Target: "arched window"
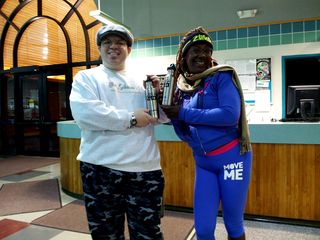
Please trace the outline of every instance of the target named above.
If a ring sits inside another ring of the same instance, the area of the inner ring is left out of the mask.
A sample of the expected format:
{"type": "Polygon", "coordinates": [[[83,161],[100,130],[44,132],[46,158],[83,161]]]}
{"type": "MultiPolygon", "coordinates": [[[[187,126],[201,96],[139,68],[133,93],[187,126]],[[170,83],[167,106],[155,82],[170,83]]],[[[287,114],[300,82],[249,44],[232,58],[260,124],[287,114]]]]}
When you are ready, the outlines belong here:
{"type": "Polygon", "coordinates": [[[89,11],[96,10],[96,6],[94,0],[57,0],[53,1],[49,0],[29,0],[21,1],[7,0],[0,2],[0,55],[0,70],[11,69],[9,68],[36,65],[41,66],[45,65],[62,64],[69,64],[83,62],[87,62],[98,60],[99,56],[95,43],[95,32],[102,25],[89,15],[89,11]]]}

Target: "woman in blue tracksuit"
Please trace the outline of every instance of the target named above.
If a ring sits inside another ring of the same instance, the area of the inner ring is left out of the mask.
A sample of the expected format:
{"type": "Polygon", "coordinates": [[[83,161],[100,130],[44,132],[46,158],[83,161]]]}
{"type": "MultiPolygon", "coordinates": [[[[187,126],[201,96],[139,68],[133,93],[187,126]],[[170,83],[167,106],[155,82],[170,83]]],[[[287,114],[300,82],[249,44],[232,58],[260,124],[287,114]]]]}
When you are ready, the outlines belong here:
{"type": "Polygon", "coordinates": [[[236,72],[231,66],[219,65],[211,58],[213,48],[212,41],[207,31],[201,27],[189,31],[181,41],[177,57],[175,76],[177,87],[175,95],[175,101],[173,106],[161,106],[173,124],[176,134],[192,148],[195,161],[195,167],[196,173],[194,195],[194,213],[195,227],[198,240],[209,240],[214,239],[214,233],[219,206],[221,202],[224,223],[228,234],[228,239],[235,239],[240,240],[245,239],[243,217],[251,173],[252,156],[242,90],[236,72]]]}

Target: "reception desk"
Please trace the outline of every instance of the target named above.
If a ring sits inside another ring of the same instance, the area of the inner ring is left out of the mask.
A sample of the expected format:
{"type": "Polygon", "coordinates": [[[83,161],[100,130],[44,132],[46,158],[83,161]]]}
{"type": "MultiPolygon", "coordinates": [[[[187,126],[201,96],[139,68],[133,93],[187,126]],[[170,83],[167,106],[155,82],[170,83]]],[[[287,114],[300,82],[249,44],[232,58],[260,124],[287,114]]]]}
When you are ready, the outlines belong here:
{"type": "MultiPolygon", "coordinates": [[[[253,157],[252,176],[245,213],[252,215],[290,219],[320,221],[320,123],[263,123],[249,124],[253,151],[253,157]]],[[[165,192],[164,201],[165,205],[186,208],[193,208],[194,163],[191,150],[186,143],[180,141],[175,134],[171,125],[159,125],[155,127],[155,131],[161,154],[161,162],[165,177],[165,192]]],[[[79,164],[76,160],[80,142],[80,130],[73,121],[58,122],[58,134],[60,138],[61,178],[62,188],[68,192],[82,195],[82,190],[79,169],[79,164]]]]}
{"type": "Polygon", "coordinates": [[[81,135],[81,131],[74,121],[63,121],[57,123],[57,133],[59,137],[60,149],[60,177],[62,190],[67,193],[73,196],[77,197],[81,197],[83,193],[82,188],[82,184],[80,172],[80,162],[76,160],[76,158],[79,152],[80,140],[81,135]]]}

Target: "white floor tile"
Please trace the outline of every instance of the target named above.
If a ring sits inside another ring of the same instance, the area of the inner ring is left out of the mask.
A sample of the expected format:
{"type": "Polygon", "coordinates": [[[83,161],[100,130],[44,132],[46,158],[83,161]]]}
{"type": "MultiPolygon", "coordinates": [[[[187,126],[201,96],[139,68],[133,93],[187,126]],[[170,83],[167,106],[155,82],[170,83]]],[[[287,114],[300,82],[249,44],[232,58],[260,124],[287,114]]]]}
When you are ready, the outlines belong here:
{"type": "Polygon", "coordinates": [[[51,240],[91,240],[91,236],[88,234],[73,232],[67,231],[63,231],[63,232],[50,239],[51,240]]]}
{"type": "Polygon", "coordinates": [[[33,212],[29,213],[17,214],[5,216],[1,216],[0,219],[0,220],[5,219],[10,219],[14,220],[19,221],[30,223],[34,220],[47,214],[55,210],[49,210],[47,211],[33,212]]]}

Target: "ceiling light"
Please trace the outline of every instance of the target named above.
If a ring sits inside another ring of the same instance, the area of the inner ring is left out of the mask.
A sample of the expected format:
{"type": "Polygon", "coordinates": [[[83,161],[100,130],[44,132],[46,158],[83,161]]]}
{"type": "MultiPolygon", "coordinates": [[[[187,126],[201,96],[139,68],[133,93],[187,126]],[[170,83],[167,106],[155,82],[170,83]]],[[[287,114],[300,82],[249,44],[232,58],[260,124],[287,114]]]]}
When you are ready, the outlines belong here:
{"type": "Polygon", "coordinates": [[[105,24],[123,24],[109,15],[99,10],[93,10],[95,11],[90,11],[89,15],[95,18],[101,22],[105,24]]]}
{"type": "MultiPolygon", "coordinates": [[[[114,24],[118,24],[123,26],[127,28],[127,29],[131,29],[130,28],[114,18],[100,10],[100,0],[98,2],[98,10],[94,10],[89,12],[89,15],[93,17],[99,21],[107,25],[114,24]]],[[[122,4],[122,16],[123,14],[123,2],[122,4]]],[[[122,17],[122,22],[123,20],[123,15],[122,17]]]]}
{"type": "Polygon", "coordinates": [[[237,11],[237,14],[240,19],[245,18],[250,18],[255,17],[258,11],[257,9],[252,9],[248,10],[241,10],[237,11]]]}

